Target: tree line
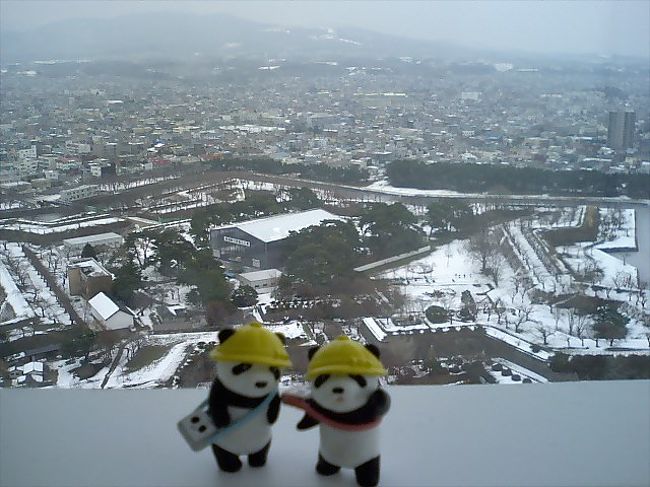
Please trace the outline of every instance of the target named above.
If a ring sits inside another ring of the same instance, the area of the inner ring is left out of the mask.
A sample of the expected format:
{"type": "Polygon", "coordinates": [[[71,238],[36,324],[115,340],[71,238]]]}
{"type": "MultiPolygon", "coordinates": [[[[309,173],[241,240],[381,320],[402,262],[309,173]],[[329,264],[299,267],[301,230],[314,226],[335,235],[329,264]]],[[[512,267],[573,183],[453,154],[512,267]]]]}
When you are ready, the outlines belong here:
{"type": "Polygon", "coordinates": [[[308,164],[298,163],[286,164],[280,161],[264,157],[247,159],[237,158],[228,158],[210,162],[213,168],[226,171],[237,170],[251,171],[274,175],[295,175],[302,178],[323,181],[341,183],[357,183],[367,181],[369,171],[355,167],[331,167],[325,164],[308,164]]]}
{"type": "Polygon", "coordinates": [[[129,305],[133,305],[137,291],[144,286],[143,271],[150,266],[154,266],[162,275],[176,278],[178,283],[186,284],[192,287],[186,298],[193,304],[201,305],[216,318],[222,318],[234,310],[231,300],[231,288],[227,280],[221,263],[215,259],[209,248],[196,249],[194,245],[182,236],[176,229],[164,229],[145,230],[128,234],[124,244],[125,255],[120,266],[113,269],[115,276],[112,292],[114,296],[129,305]]]}
{"type": "Polygon", "coordinates": [[[591,196],[606,197],[627,196],[633,198],[650,198],[650,175],[638,174],[610,174],[597,171],[578,170],[556,171],[527,167],[523,168],[499,165],[443,162],[430,164],[412,160],[396,160],[387,166],[387,175],[392,185],[400,187],[411,187],[419,189],[445,189],[463,192],[488,192],[500,194],[545,194],[569,196],[591,196]]]}
{"type": "Polygon", "coordinates": [[[356,295],[368,287],[367,279],[352,270],[360,265],[420,248],[425,242],[425,236],[417,226],[417,218],[401,203],[388,204],[378,203],[366,207],[356,221],[329,221],[317,226],[309,227],[293,234],[285,241],[286,269],[280,286],[283,293],[299,290],[299,294],[311,294],[356,295]]]}
{"type": "Polygon", "coordinates": [[[210,226],[219,226],[234,222],[274,215],[292,210],[305,210],[320,207],[321,203],[315,193],[309,188],[292,188],[286,191],[287,201],[278,202],[276,196],[272,192],[264,191],[246,191],[246,198],[242,201],[217,203],[195,210],[192,216],[190,228],[190,233],[194,239],[195,245],[200,248],[208,246],[209,236],[208,230],[210,226]]]}

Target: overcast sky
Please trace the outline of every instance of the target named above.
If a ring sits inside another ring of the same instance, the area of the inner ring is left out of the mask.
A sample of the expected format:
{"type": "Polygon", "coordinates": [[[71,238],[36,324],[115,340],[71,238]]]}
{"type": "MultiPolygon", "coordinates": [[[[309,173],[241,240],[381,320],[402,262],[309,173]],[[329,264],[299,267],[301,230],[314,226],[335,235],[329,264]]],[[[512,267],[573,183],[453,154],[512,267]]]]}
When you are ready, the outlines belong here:
{"type": "Polygon", "coordinates": [[[253,1],[246,2],[156,1],[58,1],[0,0],[0,29],[21,30],[64,19],[110,17],[161,11],[182,11],[207,14],[223,12],[259,22],[289,26],[328,27],[353,26],[408,37],[450,41],[463,45],[502,49],[514,48],[533,52],[618,54],[650,57],[650,0],[622,1],[509,1],[368,2],[362,1],[349,2],[253,1]]]}

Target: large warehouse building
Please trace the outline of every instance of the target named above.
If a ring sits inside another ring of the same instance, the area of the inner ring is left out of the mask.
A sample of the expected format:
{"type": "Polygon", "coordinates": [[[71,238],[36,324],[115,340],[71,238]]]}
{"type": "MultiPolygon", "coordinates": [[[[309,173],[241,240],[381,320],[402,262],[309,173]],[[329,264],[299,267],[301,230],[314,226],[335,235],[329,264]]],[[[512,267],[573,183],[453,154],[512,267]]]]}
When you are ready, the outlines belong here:
{"type": "Polygon", "coordinates": [[[297,232],[307,227],[320,225],[324,220],[342,220],[342,218],[321,209],[315,209],[302,212],[292,213],[257,219],[212,229],[210,233],[210,240],[214,255],[220,260],[239,264],[244,267],[255,269],[266,269],[282,267],[283,263],[283,243],[292,231],[297,232]]]}

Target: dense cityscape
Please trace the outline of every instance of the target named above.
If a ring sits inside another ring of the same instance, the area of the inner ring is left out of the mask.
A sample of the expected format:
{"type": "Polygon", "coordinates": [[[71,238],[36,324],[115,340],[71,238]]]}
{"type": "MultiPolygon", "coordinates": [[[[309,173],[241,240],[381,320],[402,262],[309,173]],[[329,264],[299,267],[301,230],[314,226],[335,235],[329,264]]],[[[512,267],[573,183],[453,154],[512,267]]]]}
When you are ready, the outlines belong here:
{"type": "MultiPolygon", "coordinates": [[[[0,74],[0,241],[0,374],[3,387],[166,388],[207,386],[212,378],[208,354],[221,328],[256,321],[285,334],[294,366],[282,379],[284,385],[301,382],[306,365],[305,346],[325,343],[342,333],[382,348],[391,384],[521,383],[614,378],[647,378],[650,349],[650,207],[650,99],[647,61],[603,56],[574,60],[513,56],[453,60],[408,56],[342,56],[321,54],[272,59],[252,56],[183,60],[38,60],[2,63],[0,74]]],[[[313,39],[356,45],[329,30],[313,39]]]]}

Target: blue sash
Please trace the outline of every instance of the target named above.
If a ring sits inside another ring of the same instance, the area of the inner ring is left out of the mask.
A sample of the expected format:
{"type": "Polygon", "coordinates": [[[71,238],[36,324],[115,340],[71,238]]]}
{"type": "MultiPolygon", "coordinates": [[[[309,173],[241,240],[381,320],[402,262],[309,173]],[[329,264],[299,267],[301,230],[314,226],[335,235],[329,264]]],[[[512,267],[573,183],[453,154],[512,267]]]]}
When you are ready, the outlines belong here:
{"type": "MultiPolygon", "coordinates": [[[[270,393],[265,398],[262,402],[239,419],[220,429],[213,435],[212,435],[208,441],[210,443],[214,443],[219,437],[232,432],[242,427],[248,423],[267,408],[270,403],[278,393],[277,388],[270,393]]],[[[207,405],[210,399],[206,399],[195,409],[197,410],[201,409],[207,405]]]]}

